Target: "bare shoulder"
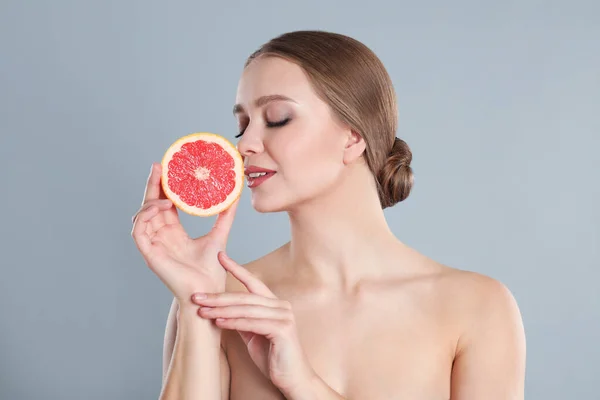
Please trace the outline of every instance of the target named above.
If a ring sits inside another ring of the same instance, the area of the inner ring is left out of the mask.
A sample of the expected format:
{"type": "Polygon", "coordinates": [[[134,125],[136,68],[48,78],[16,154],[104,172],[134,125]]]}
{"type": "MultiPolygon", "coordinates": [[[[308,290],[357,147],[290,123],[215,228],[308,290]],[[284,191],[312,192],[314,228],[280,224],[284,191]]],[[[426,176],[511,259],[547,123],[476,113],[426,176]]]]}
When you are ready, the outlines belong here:
{"type": "Polygon", "coordinates": [[[429,260],[431,283],[429,294],[435,296],[437,304],[441,304],[445,314],[460,325],[460,337],[465,338],[469,332],[485,323],[501,325],[512,324],[518,328],[521,324],[521,314],[515,298],[510,289],[501,281],[481,273],[451,267],[429,260]]]}
{"type": "Polygon", "coordinates": [[[453,297],[462,302],[473,304],[477,308],[501,305],[508,307],[516,307],[516,302],[512,293],[506,285],[500,281],[489,276],[476,272],[453,268],[446,266],[442,266],[441,271],[442,272],[440,282],[444,287],[448,294],[453,294],[453,297]]]}
{"type": "Polygon", "coordinates": [[[445,266],[443,269],[443,273],[439,282],[442,287],[442,293],[447,296],[446,300],[453,303],[463,311],[467,319],[486,317],[487,318],[493,317],[503,319],[514,322],[520,321],[521,318],[518,305],[514,296],[510,289],[502,282],[489,276],[477,272],[462,270],[445,266]]]}
{"type": "Polygon", "coordinates": [[[493,330],[519,346],[524,338],[521,314],[515,297],[507,285],[499,280],[484,274],[448,266],[431,259],[411,249],[408,258],[427,284],[420,286],[428,289],[422,292],[426,301],[434,301],[444,318],[448,318],[456,328],[455,333],[457,337],[457,351],[461,350],[477,336],[481,341],[483,337],[491,338],[489,332],[493,330]]]}
{"type": "Polygon", "coordinates": [[[519,307],[511,290],[501,281],[480,273],[445,267],[438,281],[441,296],[440,300],[445,301],[453,318],[458,322],[458,327],[452,377],[452,397],[459,400],[476,398],[499,399],[522,399],[524,386],[526,343],[524,328],[519,307]]]}
{"type": "Polygon", "coordinates": [[[434,286],[438,295],[437,302],[442,305],[443,314],[452,321],[455,328],[452,333],[455,350],[452,372],[452,398],[457,400],[481,398],[492,399],[523,399],[526,356],[526,339],[521,314],[513,293],[503,282],[480,273],[440,265],[434,286]]]}
{"type": "Polygon", "coordinates": [[[403,252],[408,265],[414,266],[415,276],[421,278],[415,281],[426,283],[423,287],[427,288],[425,295],[430,298],[435,297],[437,301],[466,315],[475,316],[479,313],[502,309],[514,312],[518,309],[514,296],[506,285],[500,281],[489,276],[476,272],[456,268],[445,265],[426,256],[413,249],[403,252]]]}

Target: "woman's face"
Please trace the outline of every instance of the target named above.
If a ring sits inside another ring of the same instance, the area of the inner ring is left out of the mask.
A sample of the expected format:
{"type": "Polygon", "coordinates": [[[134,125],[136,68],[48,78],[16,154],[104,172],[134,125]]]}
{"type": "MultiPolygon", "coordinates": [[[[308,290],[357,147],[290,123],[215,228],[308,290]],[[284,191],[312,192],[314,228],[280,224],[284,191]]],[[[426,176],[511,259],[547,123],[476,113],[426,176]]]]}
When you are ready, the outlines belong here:
{"type": "Polygon", "coordinates": [[[308,202],[334,189],[344,168],[344,152],[351,132],[334,119],[329,106],[317,96],[304,72],[298,65],[278,57],[262,57],[254,60],[244,71],[239,83],[234,110],[241,134],[237,146],[243,158],[247,171],[274,171],[257,178],[251,173],[246,175],[248,185],[252,193],[252,205],[258,212],[289,211],[297,205],[308,202]]]}

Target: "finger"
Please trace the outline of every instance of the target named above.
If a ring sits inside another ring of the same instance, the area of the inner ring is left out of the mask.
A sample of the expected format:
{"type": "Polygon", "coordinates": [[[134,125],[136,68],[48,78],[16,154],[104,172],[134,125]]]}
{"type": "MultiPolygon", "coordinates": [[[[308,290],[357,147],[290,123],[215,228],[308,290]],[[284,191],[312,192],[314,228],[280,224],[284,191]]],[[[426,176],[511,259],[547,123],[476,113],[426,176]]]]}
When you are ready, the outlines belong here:
{"type": "MultiPolygon", "coordinates": [[[[173,207],[171,207],[167,209],[163,212],[164,218],[165,223],[169,225],[178,224],[180,223],[179,217],[178,210],[171,201],[167,199],[169,201],[173,204],[173,207]]],[[[161,185],[161,193],[159,196],[162,200],[162,198],[166,198],[163,191],[161,185]]]]}
{"type": "Polygon", "coordinates": [[[201,317],[210,319],[223,318],[231,319],[232,318],[245,318],[272,319],[283,320],[290,319],[290,311],[280,308],[275,308],[256,305],[231,305],[233,306],[217,307],[201,307],[198,311],[198,313],[201,317]]]}
{"type": "Polygon", "coordinates": [[[222,251],[218,253],[218,258],[222,266],[228,271],[246,287],[248,291],[257,295],[272,298],[277,298],[266,285],[245,268],[241,266],[231,259],[225,252],[222,251]]]}
{"type": "Polygon", "coordinates": [[[138,248],[143,255],[146,256],[150,253],[152,244],[151,239],[147,232],[147,229],[151,219],[158,213],[158,206],[152,205],[140,213],[136,219],[132,229],[132,236],[138,248]]]}
{"type": "Polygon", "coordinates": [[[210,307],[215,307],[235,305],[254,305],[274,308],[291,309],[289,303],[278,299],[270,298],[257,295],[251,293],[239,292],[223,292],[221,293],[208,293],[204,294],[196,293],[192,296],[192,302],[198,305],[210,307]]]}
{"type": "Polygon", "coordinates": [[[164,226],[170,224],[174,224],[179,223],[179,221],[177,213],[176,208],[171,200],[167,199],[157,199],[153,200],[150,200],[144,205],[141,208],[132,218],[132,223],[134,223],[139,213],[151,206],[155,206],[159,207],[159,213],[156,217],[152,219],[151,224],[153,231],[157,231],[164,226]]]}
{"type": "Polygon", "coordinates": [[[158,207],[158,210],[161,211],[167,210],[173,206],[173,204],[170,200],[166,199],[156,199],[158,200],[153,200],[149,201],[144,205],[143,205],[140,209],[132,218],[132,223],[135,223],[135,221],[139,214],[145,210],[147,210],[149,207],[154,206],[158,207]]]}
{"type": "Polygon", "coordinates": [[[151,167],[151,171],[148,177],[145,191],[142,203],[143,206],[149,200],[159,199],[161,190],[160,184],[161,172],[162,169],[161,164],[153,162],[151,167]]]}
{"type": "Polygon", "coordinates": [[[232,226],[239,201],[239,197],[231,206],[219,214],[211,230],[210,235],[216,239],[220,243],[225,246],[232,226]]]}
{"type": "Polygon", "coordinates": [[[264,319],[242,318],[227,319],[215,318],[215,323],[219,328],[253,333],[265,336],[269,339],[276,337],[285,331],[290,326],[288,321],[273,319],[264,319]]]}
{"type": "Polygon", "coordinates": [[[173,204],[170,200],[166,199],[160,199],[156,200],[152,200],[161,205],[159,207],[159,212],[150,222],[151,231],[156,232],[165,226],[169,224],[169,220],[168,215],[170,215],[175,208],[173,204]]]}
{"type": "MultiPolygon", "coordinates": [[[[164,220],[165,224],[171,225],[180,223],[178,210],[175,206],[162,213],[164,220]]],[[[170,200],[166,195],[163,188],[162,165],[159,164],[159,168],[160,172],[157,185],[159,194],[158,195],[158,199],[165,199],[170,200]]]]}

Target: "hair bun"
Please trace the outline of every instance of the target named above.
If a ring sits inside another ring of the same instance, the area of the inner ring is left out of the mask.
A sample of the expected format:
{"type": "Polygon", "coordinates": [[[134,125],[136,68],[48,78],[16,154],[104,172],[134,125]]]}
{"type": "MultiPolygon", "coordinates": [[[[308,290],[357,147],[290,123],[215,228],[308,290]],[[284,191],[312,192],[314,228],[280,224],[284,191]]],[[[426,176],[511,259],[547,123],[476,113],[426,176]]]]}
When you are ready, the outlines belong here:
{"type": "Polygon", "coordinates": [[[412,153],[406,142],[400,138],[396,137],[392,148],[385,162],[378,175],[379,193],[382,206],[384,208],[390,207],[406,199],[411,191],[414,181],[413,173],[410,164],[412,160],[412,153]]]}

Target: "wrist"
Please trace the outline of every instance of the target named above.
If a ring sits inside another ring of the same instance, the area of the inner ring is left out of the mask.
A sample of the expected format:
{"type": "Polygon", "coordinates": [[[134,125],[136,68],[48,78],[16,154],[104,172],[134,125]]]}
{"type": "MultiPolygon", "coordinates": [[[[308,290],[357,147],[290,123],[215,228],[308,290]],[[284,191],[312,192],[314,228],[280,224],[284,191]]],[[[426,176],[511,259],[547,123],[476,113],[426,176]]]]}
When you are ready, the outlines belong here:
{"type": "Polygon", "coordinates": [[[180,305],[176,315],[179,329],[196,331],[198,330],[212,334],[214,334],[215,339],[220,338],[221,329],[211,320],[203,318],[198,314],[199,306],[190,303],[186,305],[180,305]]]}
{"type": "Polygon", "coordinates": [[[188,288],[184,291],[176,296],[178,303],[180,307],[194,307],[197,309],[199,306],[192,301],[192,296],[197,293],[221,293],[225,292],[225,281],[221,284],[207,284],[197,285],[188,288]]]}
{"type": "Polygon", "coordinates": [[[284,394],[287,400],[344,400],[346,399],[334,390],[314,372],[310,377],[307,378],[303,384],[299,384],[296,389],[284,394]]]}
{"type": "Polygon", "coordinates": [[[318,399],[317,394],[319,391],[318,387],[320,383],[320,377],[313,371],[311,374],[305,375],[305,377],[298,381],[291,387],[283,389],[284,388],[279,388],[280,390],[287,400],[314,400],[318,399]]]}

